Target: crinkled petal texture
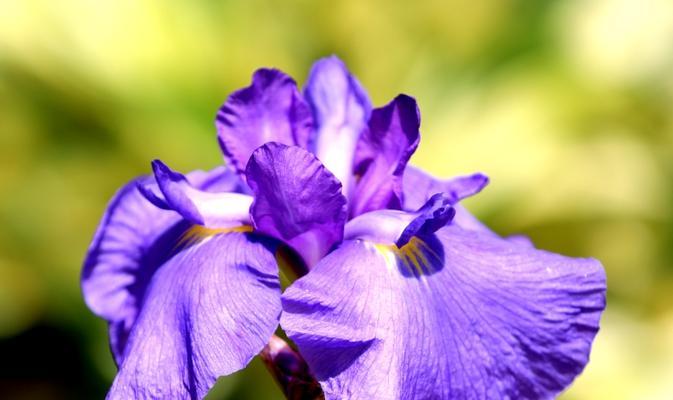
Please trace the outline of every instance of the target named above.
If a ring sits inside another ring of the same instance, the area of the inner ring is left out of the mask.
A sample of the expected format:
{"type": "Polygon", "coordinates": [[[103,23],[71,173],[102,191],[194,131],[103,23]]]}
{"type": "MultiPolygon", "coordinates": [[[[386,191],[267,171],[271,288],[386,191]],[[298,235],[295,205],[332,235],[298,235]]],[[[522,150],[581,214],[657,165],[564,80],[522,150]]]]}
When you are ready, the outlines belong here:
{"type": "Polygon", "coordinates": [[[405,95],[400,95],[387,105],[373,111],[369,123],[369,129],[362,134],[358,143],[354,164],[356,176],[360,177],[356,185],[356,189],[351,198],[350,214],[355,217],[365,212],[384,208],[401,209],[403,193],[402,186],[402,180],[407,162],[417,147],[420,139],[419,129],[420,125],[420,113],[414,99],[405,95]]]}
{"type": "Polygon", "coordinates": [[[218,112],[216,122],[219,142],[227,160],[239,173],[243,173],[250,156],[255,149],[265,143],[274,141],[286,144],[307,147],[313,128],[313,121],[310,108],[298,91],[294,80],[282,72],[274,69],[259,69],[253,76],[251,85],[232,94],[218,112]]]}
{"type": "Polygon", "coordinates": [[[404,247],[376,245],[360,240],[349,241],[323,259],[311,273],[297,281],[284,293],[281,325],[297,345],[321,384],[328,399],[532,399],[551,398],[568,385],[587,363],[592,341],[597,332],[601,312],[605,306],[605,276],[601,264],[594,260],[569,258],[519,245],[481,233],[450,225],[429,236],[415,237],[404,247]]]}
{"type": "Polygon", "coordinates": [[[120,368],[108,395],[109,399],[154,399],[161,398],[182,399],[186,398],[199,399],[203,398],[219,376],[230,374],[244,367],[261,350],[277,327],[280,310],[280,287],[274,255],[274,244],[248,233],[226,233],[209,237],[179,252],[156,271],[147,290],[140,314],[132,329],[120,368]]]}
{"type": "Polygon", "coordinates": [[[308,266],[312,266],[336,244],[342,240],[346,214],[346,199],[341,193],[341,184],[320,162],[316,157],[302,148],[275,143],[268,143],[255,151],[249,161],[246,172],[247,180],[254,194],[255,199],[250,211],[255,228],[260,232],[284,241],[291,246],[301,255],[308,266]]]}
{"type": "MultiPolygon", "coordinates": [[[[155,271],[168,259],[177,248],[181,237],[189,227],[188,223],[182,219],[178,213],[157,208],[140,193],[138,187],[154,188],[160,194],[155,180],[146,176],[133,180],[119,190],[109,203],[88,250],[84,263],[82,275],[82,290],[86,303],[92,311],[109,322],[111,349],[119,365],[128,335],[140,309],[147,285],[155,271]]],[[[193,186],[206,191],[237,191],[241,189],[240,177],[222,167],[209,172],[195,171],[189,174],[187,178],[193,186]]]]}

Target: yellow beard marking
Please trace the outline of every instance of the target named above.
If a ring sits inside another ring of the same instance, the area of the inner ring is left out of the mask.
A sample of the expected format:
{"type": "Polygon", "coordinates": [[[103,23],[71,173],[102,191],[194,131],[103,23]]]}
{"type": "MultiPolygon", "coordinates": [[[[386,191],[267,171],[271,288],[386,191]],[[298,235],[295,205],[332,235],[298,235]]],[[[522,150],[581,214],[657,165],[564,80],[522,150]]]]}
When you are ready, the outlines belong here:
{"type": "Polygon", "coordinates": [[[191,246],[210,237],[220,234],[236,232],[252,232],[253,230],[252,226],[248,225],[243,225],[226,228],[209,228],[199,225],[194,225],[186,231],[185,231],[176,244],[176,248],[191,246]]]}
{"type": "Polygon", "coordinates": [[[374,246],[379,253],[386,259],[386,263],[389,267],[397,265],[405,267],[410,273],[420,277],[433,272],[435,268],[434,263],[442,261],[439,255],[426,243],[422,240],[414,236],[404,245],[400,248],[395,245],[381,244],[375,244],[374,246]],[[429,261],[428,257],[434,259],[429,261]]]}

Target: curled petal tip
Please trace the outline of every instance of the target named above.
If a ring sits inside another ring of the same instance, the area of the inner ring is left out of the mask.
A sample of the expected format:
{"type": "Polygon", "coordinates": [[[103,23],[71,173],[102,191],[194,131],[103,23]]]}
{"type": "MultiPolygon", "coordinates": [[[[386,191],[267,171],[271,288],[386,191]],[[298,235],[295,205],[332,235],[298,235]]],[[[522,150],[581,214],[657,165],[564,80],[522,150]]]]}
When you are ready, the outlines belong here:
{"type": "Polygon", "coordinates": [[[412,237],[424,234],[431,234],[449,223],[454,217],[456,212],[452,205],[451,199],[445,193],[437,193],[431,197],[425,205],[417,211],[417,216],[406,227],[396,242],[397,247],[401,247],[410,241],[412,237]]]}
{"type": "Polygon", "coordinates": [[[141,179],[135,181],[135,186],[142,196],[155,206],[161,209],[168,210],[172,208],[168,205],[166,201],[158,187],[155,181],[149,178],[145,180],[139,180],[141,179]]]}

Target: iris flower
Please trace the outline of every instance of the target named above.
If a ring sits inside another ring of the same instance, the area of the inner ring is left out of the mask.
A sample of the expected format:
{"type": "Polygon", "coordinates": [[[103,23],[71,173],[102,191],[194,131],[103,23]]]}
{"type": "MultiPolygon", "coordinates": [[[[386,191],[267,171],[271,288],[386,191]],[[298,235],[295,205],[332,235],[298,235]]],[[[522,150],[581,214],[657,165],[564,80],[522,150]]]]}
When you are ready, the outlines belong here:
{"type": "Polygon", "coordinates": [[[302,94],[291,77],[275,69],[257,70],[250,86],[232,93],[216,115],[216,128],[226,165],[207,172],[197,171],[182,175],[156,159],[152,164],[154,175],[136,178],[119,190],[109,204],[89,248],[81,275],[84,298],[92,311],[109,322],[110,347],[119,369],[108,395],[108,399],[203,398],[217,378],[241,370],[264,348],[280,324],[328,399],[536,399],[553,397],[569,385],[585,367],[605,303],[606,278],[601,264],[594,259],[571,258],[539,250],[524,238],[500,238],[460,206],[460,200],[478,193],[489,181],[482,173],[445,180],[433,177],[407,164],[419,143],[420,116],[415,100],[402,94],[383,107],[373,109],[367,94],[338,58],[330,56],[315,63],[302,94]],[[279,264],[288,267],[298,278],[281,294],[279,264]]]}

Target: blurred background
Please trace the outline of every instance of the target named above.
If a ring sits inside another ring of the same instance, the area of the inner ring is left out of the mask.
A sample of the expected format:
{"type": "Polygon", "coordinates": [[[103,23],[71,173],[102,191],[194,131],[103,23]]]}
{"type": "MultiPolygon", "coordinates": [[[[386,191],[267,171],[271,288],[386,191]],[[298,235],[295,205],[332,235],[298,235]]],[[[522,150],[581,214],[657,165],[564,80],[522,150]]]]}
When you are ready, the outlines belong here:
{"type": "MultiPolygon", "coordinates": [[[[0,396],[4,399],[102,399],[116,371],[108,350],[105,323],[86,310],[78,287],[81,262],[98,221],[114,191],[131,178],[150,171],[149,161],[158,157],[180,171],[210,168],[222,162],[212,125],[216,109],[232,90],[248,85],[253,70],[270,65],[292,74],[301,85],[314,59],[334,53],[346,61],[379,106],[401,92],[416,96],[422,110],[422,143],[412,162],[442,176],[483,171],[491,177],[491,186],[465,204],[500,234],[524,233],[540,247],[572,256],[593,256],[604,262],[609,282],[608,307],[587,369],[562,399],[673,399],[673,4],[670,0],[480,1],[278,1],[265,0],[169,2],[119,0],[115,2],[0,0],[0,396]]],[[[220,380],[213,399],[281,399],[280,394],[257,360],[248,370],[220,380]]]]}

